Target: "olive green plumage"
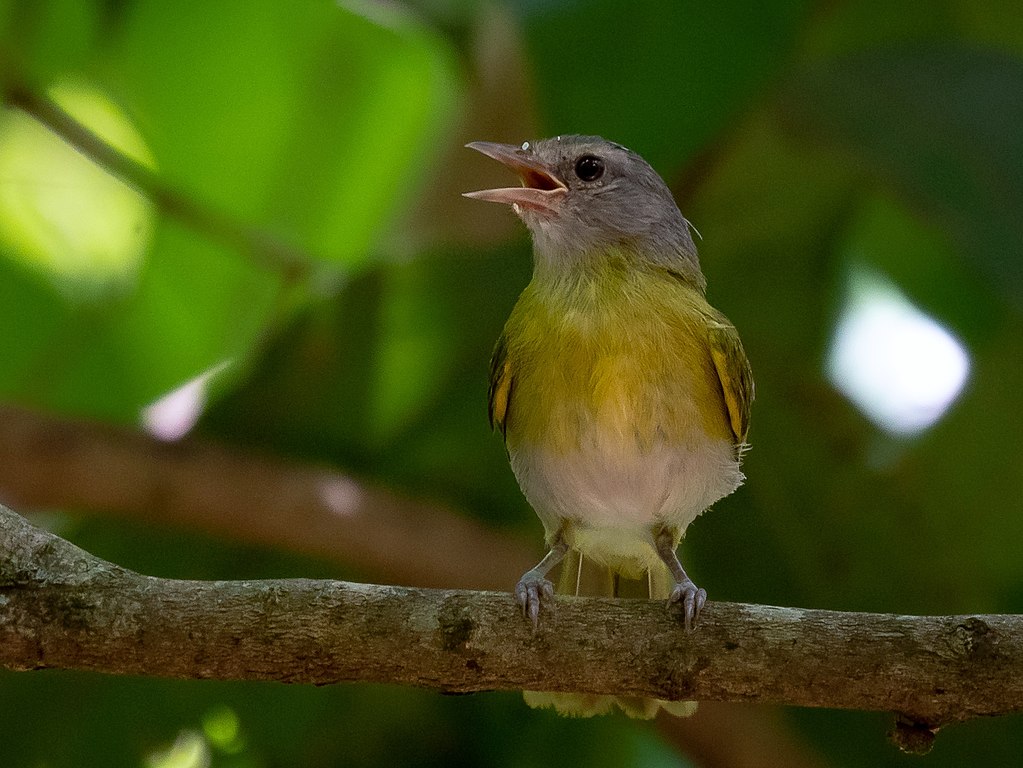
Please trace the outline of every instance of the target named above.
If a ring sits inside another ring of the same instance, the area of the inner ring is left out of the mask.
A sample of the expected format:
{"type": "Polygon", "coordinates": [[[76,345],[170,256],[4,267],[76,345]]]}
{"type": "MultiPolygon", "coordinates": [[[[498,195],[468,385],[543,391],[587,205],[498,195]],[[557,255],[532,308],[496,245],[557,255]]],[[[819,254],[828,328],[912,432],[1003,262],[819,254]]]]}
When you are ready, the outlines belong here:
{"type": "Polygon", "coordinates": [[[634,255],[596,253],[589,264],[552,286],[543,277],[535,278],[522,293],[494,350],[490,373],[489,408],[491,424],[509,438],[509,420],[513,420],[511,440],[546,440],[566,452],[576,446],[579,437],[571,432],[580,420],[580,411],[598,414],[618,429],[632,434],[641,441],[660,432],[666,438],[683,434],[696,422],[707,432],[743,445],[747,436],[753,380],[738,334],[727,318],[708,304],[702,290],[666,267],[646,265],[634,255]],[[512,385],[522,397],[533,399],[537,406],[509,415],[512,385]],[[685,412],[685,404],[700,403],[696,412],[685,412]]]}

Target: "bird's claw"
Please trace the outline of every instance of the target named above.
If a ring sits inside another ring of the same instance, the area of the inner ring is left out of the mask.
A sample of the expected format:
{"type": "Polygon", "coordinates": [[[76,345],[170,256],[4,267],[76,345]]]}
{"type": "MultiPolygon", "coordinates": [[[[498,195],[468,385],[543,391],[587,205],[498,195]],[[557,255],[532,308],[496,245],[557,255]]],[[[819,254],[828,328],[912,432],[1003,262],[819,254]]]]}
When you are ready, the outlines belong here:
{"type": "Polygon", "coordinates": [[[541,603],[553,601],[554,589],[553,584],[542,575],[529,570],[519,581],[516,586],[515,593],[517,601],[522,609],[524,616],[529,618],[535,631],[538,627],[541,603]]]}
{"type": "Polygon", "coordinates": [[[676,583],[668,599],[668,605],[681,604],[686,632],[691,632],[695,623],[699,620],[700,615],[707,599],[707,593],[703,588],[699,588],[689,579],[676,583]]]}

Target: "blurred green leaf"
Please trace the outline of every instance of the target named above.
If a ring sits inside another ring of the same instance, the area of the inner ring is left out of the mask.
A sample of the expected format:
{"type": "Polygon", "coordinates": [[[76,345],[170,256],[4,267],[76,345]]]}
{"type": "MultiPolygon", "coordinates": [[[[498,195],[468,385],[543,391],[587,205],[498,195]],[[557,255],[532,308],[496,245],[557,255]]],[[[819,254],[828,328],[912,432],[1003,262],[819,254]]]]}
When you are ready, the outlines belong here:
{"type": "MultiPolygon", "coordinates": [[[[453,101],[450,65],[443,41],[411,22],[387,29],[326,1],[286,8],[275,3],[222,3],[204,10],[143,0],[126,7],[108,45],[94,55],[94,76],[124,104],[145,136],[162,178],[200,201],[232,215],[239,227],[260,221],[265,229],[351,268],[366,260],[398,202],[417,188],[433,151],[431,143],[453,101]]],[[[254,260],[167,219],[159,224],[134,292],[100,308],[69,307],[69,325],[51,338],[66,351],[59,356],[38,349],[36,357],[47,361],[29,389],[10,388],[7,394],[23,401],[120,420],[134,420],[141,406],[207,368],[226,360],[244,363],[284,305],[281,277],[257,266],[254,260]]]]}
{"type": "Polygon", "coordinates": [[[13,258],[4,258],[0,251],[0,320],[6,332],[0,340],[0,354],[6,363],[0,367],[0,392],[32,391],[44,383],[50,364],[47,360],[57,345],[61,328],[70,321],[70,312],[66,305],[66,298],[36,272],[29,269],[13,258]]]}
{"type": "Polygon", "coordinates": [[[758,91],[782,68],[805,21],[809,4],[803,0],[786,0],[765,5],[683,2],[660,0],[623,5],[613,0],[590,2],[522,3],[529,46],[536,73],[538,97],[545,118],[543,124],[546,134],[597,133],[639,151],[654,166],[669,176],[747,107],[758,91]]]}
{"type": "Polygon", "coordinates": [[[99,0],[0,0],[0,86],[6,87],[13,78],[42,88],[63,73],[83,66],[90,56],[102,23],[104,3],[99,0]]]}
{"type": "Polygon", "coordinates": [[[1007,54],[955,46],[933,45],[864,51],[810,67],[785,90],[784,109],[795,135],[833,142],[850,156],[850,160],[877,175],[910,200],[930,222],[952,234],[963,259],[968,259],[1017,306],[1023,293],[1023,198],[1023,135],[1016,129],[1023,121],[1023,61],[1007,54]]]}
{"type": "Polygon", "coordinates": [[[962,0],[930,0],[925,13],[921,7],[912,3],[894,3],[887,0],[858,0],[854,2],[837,2],[818,6],[813,24],[807,25],[801,46],[803,55],[809,59],[829,58],[897,45],[925,44],[941,45],[960,36],[965,6],[973,5],[962,0]]]}
{"type": "Polygon", "coordinates": [[[441,40],[412,22],[388,29],[327,0],[286,5],[268,0],[169,4],[153,0],[135,2],[98,71],[144,129],[162,171],[171,184],[244,221],[262,221],[276,233],[322,256],[350,265],[363,261],[398,200],[415,190],[434,151],[431,146],[452,104],[453,82],[449,55],[441,40]]]}
{"type": "MultiPolygon", "coordinates": [[[[27,113],[11,109],[0,111],[0,180],[0,240],[8,245],[10,256],[43,273],[72,300],[94,302],[131,290],[151,237],[153,205],[136,190],[109,174],[27,113]]],[[[88,125],[101,140],[143,166],[153,164],[144,142],[125,115],[101,92],[78,79],[66,78],[51,85],[47,95],[74,120],[88,125]]]]}

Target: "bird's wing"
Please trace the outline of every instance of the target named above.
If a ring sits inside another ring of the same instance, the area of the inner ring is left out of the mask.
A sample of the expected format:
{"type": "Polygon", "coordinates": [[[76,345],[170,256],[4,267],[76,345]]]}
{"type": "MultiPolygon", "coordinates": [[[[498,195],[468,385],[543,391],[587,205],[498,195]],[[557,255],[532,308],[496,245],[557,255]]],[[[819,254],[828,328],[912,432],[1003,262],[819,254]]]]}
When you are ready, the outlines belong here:
{"type": "Polygon", "coordinates": [[[488,396],[489,406],[488,410],[491,429],[500,429],[502,434],[506,434],[506,420],[511,394],[513,379],[511,365],[507,357],[507,341],[503,333],[495,347],[490,364],[490,379],[488,396]]]}
{"type": "Polygon", "coordinates": [[[730,424],[739,450],[745,447],[748,432],[751,408],[754,397],[754,385],[751,368],[737,331],[724,315],[715,311],[713,315],[707,317],[707,329],[711,355],[722,389],[729,416],[730,424]]]}

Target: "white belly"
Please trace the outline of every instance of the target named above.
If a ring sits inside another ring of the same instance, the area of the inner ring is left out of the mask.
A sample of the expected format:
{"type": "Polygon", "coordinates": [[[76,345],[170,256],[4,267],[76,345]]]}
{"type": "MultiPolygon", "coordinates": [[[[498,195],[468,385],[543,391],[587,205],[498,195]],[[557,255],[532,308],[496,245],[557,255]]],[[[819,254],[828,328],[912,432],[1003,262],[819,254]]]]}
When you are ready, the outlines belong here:
{"type": "Polygon", "coordinates": [[[744,479],[730,442],[701,436],[682,444],[658,442],[645,448],[618,435],[596,433],[576,452],[556,454],[527,445],[517,446],[510,460],[523,492],[543,522],[549,537],[564,528],[567,543],[588,557],[635,576],[659,560],[653,546],[653,531],[665,525],[681,534],[691,521],[716,501],[734,491],[744,479]]]}

